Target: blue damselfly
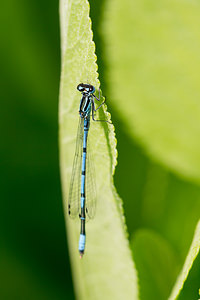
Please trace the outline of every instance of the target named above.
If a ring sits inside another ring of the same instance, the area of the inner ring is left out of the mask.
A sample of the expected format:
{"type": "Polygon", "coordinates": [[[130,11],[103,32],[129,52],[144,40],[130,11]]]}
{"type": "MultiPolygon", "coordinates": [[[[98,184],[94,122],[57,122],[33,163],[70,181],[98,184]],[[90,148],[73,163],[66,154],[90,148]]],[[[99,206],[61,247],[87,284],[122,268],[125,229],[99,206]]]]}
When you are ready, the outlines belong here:
{"type": "Polygon", "coordinates": [[[79,113],[80,117],[77,135],[76,145],[76,149],[72,171],[70,187],[69,191],[68,208],[68,213],[70,217],[74,218],[78,215],[81,221],[81,226],[79,242],[79,249],[80,257],[82,257],[84,253],[85,249],[86,234],[85,227],[86,218],[93,218],[95,213],[96,192],[94,175],[92,173],[94,168],[91,166],[90,155],[87,144],[88,133],[90,125],[90,115],[92,114],[93,121],[101,121],[110,123],[109,121],[103,120],[97,120],[94,118],[94,114],[105,102],[104,100],[96,109],[94,99],[100,101],[100,90],[99,93],[99,99],[94,95],[95,91],[95,87],[89,84],[84,84],[82,83],[77,86],[78,91],[82,92],[82,97],[80,102],[79,113]]]}

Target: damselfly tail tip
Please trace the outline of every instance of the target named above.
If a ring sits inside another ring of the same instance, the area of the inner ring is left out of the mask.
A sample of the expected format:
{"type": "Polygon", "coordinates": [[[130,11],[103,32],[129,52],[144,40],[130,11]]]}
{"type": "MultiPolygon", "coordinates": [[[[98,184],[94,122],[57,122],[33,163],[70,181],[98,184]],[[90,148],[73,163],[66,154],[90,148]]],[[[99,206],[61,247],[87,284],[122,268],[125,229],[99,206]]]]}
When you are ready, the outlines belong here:
{"type": "Polygon", "coordinates": [[[82,251],[78,252],[80,253],[80,259],[84,258],[83,257],[84,252],[82,251]]]}

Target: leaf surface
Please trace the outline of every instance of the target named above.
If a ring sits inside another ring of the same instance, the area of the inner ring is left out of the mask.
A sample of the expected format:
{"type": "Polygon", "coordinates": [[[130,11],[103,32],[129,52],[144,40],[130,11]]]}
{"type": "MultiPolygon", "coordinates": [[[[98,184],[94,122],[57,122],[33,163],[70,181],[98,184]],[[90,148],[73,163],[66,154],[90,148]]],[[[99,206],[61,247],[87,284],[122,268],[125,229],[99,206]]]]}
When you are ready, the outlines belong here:
{"type": "MultiPolygon", "coordinates": [[[[190,271],[193,266],[194,262],[197,257],[199,253],[200,245],[200,221],[199,221],[196,228],[193,240],[186,259],[182,270],[180,274],[177,279],[176,283],[169,298],[169,300],[173,300],[177,299],[188,277],[190,271]]],[[[191,293],[189,295],[191,298],[191,293]]],[[[186,298],[184,299],[189,299],[187,298],[186,298]]],[[[199,265],[198,268],[199,270],[199,265]]]]}
{"type": "MultiPolygon", "coordinates": [[[[136,272],[133,263],[126,234],[122,209],[122,204],[114,188],[112,178],[116,164],[116,143],[113,125],[99,122],[91,122],[89,137],[95,167],[97,192],[97,206],[95,219],[86,224],[86,234],[87,238],[86,251],[82,260],[79,259],[78,246],[80,223],[69,219],[67,215],[67,200],[75,146],[76,131],[78,126],[79,115],[78,112],[81,95],[76,89],[77,85],[81,82],[93,84],[98,91],[99,85],[95,53],[95,47],[92,39],[91,22],[89,18],[89,6],[87,0],[61,0],[60,5],[62,49],[62,63],[60,93],[59,122],[60,122],[60,157],[61,175],[67,232],[75,287],[78,299],[138,299],[136,272]]],[[[105,111],[101,110],[98,117],[102,119],[110,119],[109,114],[105,111]]]]}
{"type": "Polygon", "coordinates": [[[169,1],[165,0],[161,2],[155,0],[117,1],[111,0],[106,2],[105,13],[105,23],[102,31],[105,37],[107,60],[109,68],[108,78],[112,80],[111,91],[113,102],[127,127],[127,133],[134,138],[136,137],[150,157],[176,173],[199,183],[200,179],[200,87],[199,83],[200,73],[200,41],[199,37],[200,17],[200,1],[169,1]]]}

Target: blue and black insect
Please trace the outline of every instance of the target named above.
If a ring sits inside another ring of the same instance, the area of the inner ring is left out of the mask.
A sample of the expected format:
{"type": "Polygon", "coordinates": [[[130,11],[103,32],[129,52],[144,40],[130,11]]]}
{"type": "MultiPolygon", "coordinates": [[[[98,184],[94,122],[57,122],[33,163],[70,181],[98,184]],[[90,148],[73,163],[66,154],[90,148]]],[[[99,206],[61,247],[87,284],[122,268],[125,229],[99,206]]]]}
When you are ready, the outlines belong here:
{"type": "Polygon", "coordinates": [[[91,164],[90,153],[88,150],[88,142],[87,144],[88,133],[90,126],[90,119],[91,113],[93,121],[101,121],[111,123],[105,120],[97,120],[94,118],[94,114],[105,102],[104,100],[96,109],[94,99],[100,102],[100,91],[99,94],[99,99],[94,95],[95,91],[95,87],[93,85],[81,83],[77,87],[78,91],[82,92],[82,97],[80,102],[79,113],[80,117],[77,135],[76,145],[76,149],[73,166],[70,186],[68,204],[68,213],[73,219],[78,215],[81,221],[81,226],[79,242],[79,249],[80,257],[82,257],[84,253],[85,249],[86,235],[85,226],[86,218],[93,218],[95,213],[96,201],[96,194],[94,173],[94,169],[91,164]]]}

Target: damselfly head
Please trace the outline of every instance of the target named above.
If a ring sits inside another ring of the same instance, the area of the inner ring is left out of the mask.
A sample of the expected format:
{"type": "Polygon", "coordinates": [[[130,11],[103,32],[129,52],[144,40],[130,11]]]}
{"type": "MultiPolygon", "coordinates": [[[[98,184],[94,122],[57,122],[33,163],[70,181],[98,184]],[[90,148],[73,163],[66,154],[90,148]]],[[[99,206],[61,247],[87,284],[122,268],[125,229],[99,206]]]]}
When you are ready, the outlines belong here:
{"type": "Polygon", "coordinates": [[[93,94],[95,91],[95,87],[93,85],[81,83],[77,86],[78,91],[79,91],[83,93],[89,94],[93,94]]]}

